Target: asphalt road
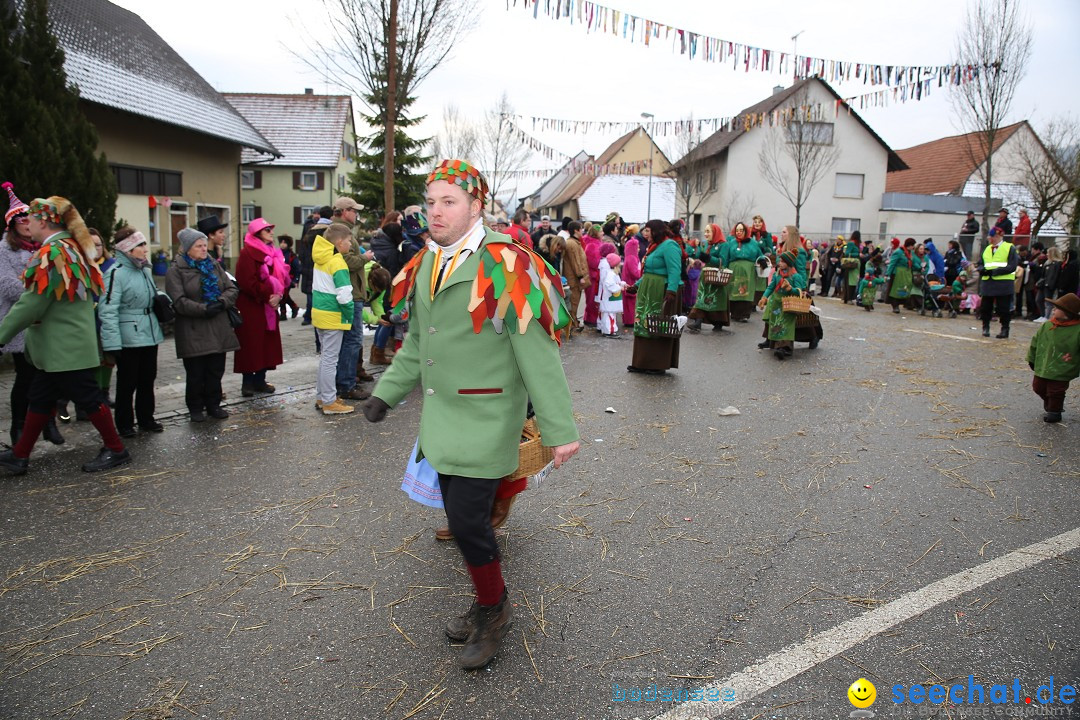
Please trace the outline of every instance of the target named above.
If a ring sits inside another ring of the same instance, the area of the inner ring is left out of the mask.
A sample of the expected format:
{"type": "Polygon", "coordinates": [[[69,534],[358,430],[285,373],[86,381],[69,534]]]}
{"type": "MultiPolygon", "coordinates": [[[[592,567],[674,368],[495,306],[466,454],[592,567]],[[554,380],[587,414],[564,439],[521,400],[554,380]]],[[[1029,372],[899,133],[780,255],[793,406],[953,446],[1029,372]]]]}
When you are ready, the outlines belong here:
{"type": "MultiPolygon", "coordinates": [[[[469,604],[471,586],[455,547],[434,540],[440,514],[409,501],[398,487],[415,436],[420,400],[416,393],[377,426],[356,415],[325,419],[313,409],[314,360],[305,328],[286,323],[288,363],[270,377],[281,389],[271,398],[242,402],[233,388],[230,420],[194,426],[166,410],[167,432],[132,441],[136,462],[108,476],[84,475],[76,469],[97,447],[86,423],[67,426],[68,445],[35,454],[29,476],[0,481],[0,718],[583,718],[842,718],[852,711],[846,688],[861,676],[876,684],[878,717],[974,717],[971,706],[893,704],[893,685],[1019,682],[1026,698],[1053,675],[1056,689],[1080,683],[1080,553],[1073,547],[967,591],[945,596],[928,609],[752,688],[731,686],[734,702],[615,701],[616,689],[721,687],[728,678],[772,655],[793,668],[794,649],[843,623],[894,609],[932,583],[1077,528],[1080,406],[1073,393],[1062,425],[1045,425],[1023,356],[1034,326],[1017,322],[1012,340],[983,340],[971,319],[944,320],[858,309],[825,299],[825,339],[815,352],[800,345],[785,363],[757,350],[759,322],[682,339],[682,367],[661,378],[627,374],[632,342],[586,334],[565,344],[563,355],[584,446],[573,462],[521,496],[501,541],[516,623],[497,659],[483,672],[463,673],[441,627],[469,604]]],[[[1059,701],[995,707],[1021,713],[1072,710],[1059,701]]]]}

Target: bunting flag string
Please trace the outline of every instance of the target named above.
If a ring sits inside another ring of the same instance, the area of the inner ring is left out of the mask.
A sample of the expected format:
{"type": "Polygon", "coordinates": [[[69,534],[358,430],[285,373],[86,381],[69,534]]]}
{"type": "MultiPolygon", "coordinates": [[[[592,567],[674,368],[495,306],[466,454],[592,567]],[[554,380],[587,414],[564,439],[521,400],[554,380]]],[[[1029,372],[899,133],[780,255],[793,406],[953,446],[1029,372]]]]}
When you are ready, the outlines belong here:
{"type": "Polygon", "coordinates": [[[711,134],[721,130],[730,131],[741,126],[746,130],[764,123],[785,125],[797,116],[804,122],[825,120],[830,114],[834,117],[855,108],[862,110],[922,99],[928,96],[934,83],[930,81],[921,81],[839,99],[830,104],[815,103],[779,108],[768,113],[667,121],[653,121],[577,120],[516,114],[506,116],[514,125],[514,129],[523,143],[550,159],[566,156],[549,148],[522,130],[517,123],[529,126],[533,132],[553,132],[567,134],[624,134],[639,128],[646,128],[652,137],[682,136],[688,134],[711,134]]]}
{"type": "MultiPolygon", "coordinates": [[[[572,24],[584,25],[587,33],[611,34],[633,43],[649,47],[659,41],[670,42],[675,52],[692,60],[696,59],[719,64],[730,63],[733,70],[772,72],[803,77],[818,76],[833,84],[859,82],[872,86],[910,86],[921,87],[923,83],[935,83],[940,87],[944,85],[959,85],[978,76],[981,66],[958,63],[939,65],[896,65],[847,61],[800,55],[755,46],[674,27],[657,21],[640,17],[587,0],[520,0],[523,8],[537,18],[543,5],[543,14],[556,21],[566,19],[572,24]]],[[[909,101],[921,99],[922,93],[908,94],[909,101]]],[[[518,0],[507,0],[507,9],[518,6],[518,0]]]]}

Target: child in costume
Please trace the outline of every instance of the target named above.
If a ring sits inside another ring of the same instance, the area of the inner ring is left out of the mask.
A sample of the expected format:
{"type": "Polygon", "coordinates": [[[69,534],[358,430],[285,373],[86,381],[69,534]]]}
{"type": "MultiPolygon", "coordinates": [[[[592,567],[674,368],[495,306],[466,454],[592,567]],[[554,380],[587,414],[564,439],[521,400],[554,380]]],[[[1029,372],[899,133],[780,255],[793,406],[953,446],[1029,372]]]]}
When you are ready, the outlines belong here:
{"type": "Polygon", "coordinates": [[[883,278],[875,277],[872,266],[868,263],[867,270],[858,284],[857,293],[859,299],[859,303],[866,311],[873,311],[875,298],[877,293],[877,287],[885,283],[883,278]]]}
{"type": "Polygon", "coordinates": [[[959,310],[967,296],[965,290],[967,282],[967,274],[966,270],[961,270],[953,281],[950,286],[950,291],[947,298],[950,309],[950,318],[956,318],[959,310]]]}
{"type": "Polygon", "coordinates": [[[763,308],[766,324],[765,341],[758,346],[762,349],[772,348],[777,359],[783,360],[792,355],[795,336],[796,313],[784,312],[781,299],[786,296],[798,295],[806,289],[806,278],[795,269],[796,257],[793,252],[785,251],[779,255],[776,269],[759,303],[759,307],[763,308]]]}
{"type": "Polygon", "coordinates": [[[617,253],[610,253],[599,264],[600,275],[596,299],[599,304],[600,315],[596,326],[603,336],[611,338],[619,338],[617,315],[623,308],[623,292],[627,286],[620,278],[621,258],[617,253]]]}
{"type": "Polygon", "coordinates": [[[1043,399],[1045,413],[1042,420],[1049,423],[1061,422],[1065,397],[1070,381],[1080,376],[1080,298],[1073,292],[1054,300],[1049,298],[1047,302],[1054,306],[1048,322],[1042,324],[1031,341],[1027,355],[1027,361],[1034,374],[1032,385],[1034,392],[1043,399]]]}
{"type": "Polygon", "coordinates": [[[312,318],[322,349],[319,359],[316,406],[324,415],[353,413],[355,408],[342,402],[337,393],[336,384],[337,367],[344,333],[351,328],[354,317],[354,307],[350,274],[343,255],[351,250],[352,240],[349,228],[343,224],[333,224],[320,236],[315,236],[312,248],[312,257],[314,264],[312,284],[313,294],[312,318]]]}

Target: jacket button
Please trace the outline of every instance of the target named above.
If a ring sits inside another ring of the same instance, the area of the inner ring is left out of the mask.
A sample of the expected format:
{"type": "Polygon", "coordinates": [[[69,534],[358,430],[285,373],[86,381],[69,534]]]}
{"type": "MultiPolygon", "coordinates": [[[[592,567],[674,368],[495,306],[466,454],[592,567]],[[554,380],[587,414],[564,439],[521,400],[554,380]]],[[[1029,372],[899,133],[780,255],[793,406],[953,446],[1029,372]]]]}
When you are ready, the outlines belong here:
{"type": "Polygon", "coordinates": [[[429,327],[428,330],[429,334],[434,334],[437,332],[436,328],[432,327],[429,327]]]}
{"type": "Polygon", "coordinates": [[[436,390],[428,388],[426,392],[427,395],[431,396],[435,394],[435,391],[436,390]]]}
{"type": "Polygon", "coordinates": [[[425,363],[429,366],[433,366],[435,363],[433,359],[428,359],[425,363]]]}

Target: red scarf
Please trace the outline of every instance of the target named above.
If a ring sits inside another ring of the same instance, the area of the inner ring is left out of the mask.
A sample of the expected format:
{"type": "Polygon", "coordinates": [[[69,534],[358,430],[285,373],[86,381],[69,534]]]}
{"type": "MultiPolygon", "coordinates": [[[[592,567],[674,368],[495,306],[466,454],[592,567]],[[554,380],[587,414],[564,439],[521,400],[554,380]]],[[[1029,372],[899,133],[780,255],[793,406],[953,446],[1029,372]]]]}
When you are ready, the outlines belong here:
{"type": "Polygon", "coordinates": [[[40,249],[41,243],[36,241],[23,239],[25,238],[16,237],[16,241],[20,250],[25,250],[33,253],[40,249]]]}
{"type": "Polygon", "coordinates": [[[1075,318],[1068,320],[1064,321],[1060,321],[1055,319],[1051,317],[1050,322],[1056,327],[1067,327],[1075,325],[1080,324],[1080,318],[1075,318]]]}

